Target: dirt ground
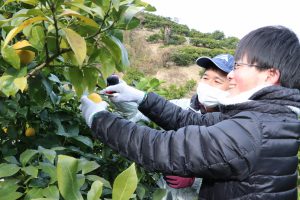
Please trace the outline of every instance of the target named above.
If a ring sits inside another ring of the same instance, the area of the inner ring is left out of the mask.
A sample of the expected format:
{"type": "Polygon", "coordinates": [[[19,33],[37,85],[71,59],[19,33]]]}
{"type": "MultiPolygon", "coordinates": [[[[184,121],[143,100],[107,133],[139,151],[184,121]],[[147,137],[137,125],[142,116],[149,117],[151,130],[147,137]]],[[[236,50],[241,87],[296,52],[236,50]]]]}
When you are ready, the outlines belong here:
{"type": "Polygon", "coordinates": [[[173,84],[175,83],[179,85],[184,85],[188,80],[192,79],[198,82],[200,80],[200,76],[199,74],[201,69],[199,66],[195,65],[192,65],[187,67],[171,66],[167,68],[160,68],[157,72],[155,76],[157,78],[160,80],[162,80],[166,81],[165,85],[173,84]]]}

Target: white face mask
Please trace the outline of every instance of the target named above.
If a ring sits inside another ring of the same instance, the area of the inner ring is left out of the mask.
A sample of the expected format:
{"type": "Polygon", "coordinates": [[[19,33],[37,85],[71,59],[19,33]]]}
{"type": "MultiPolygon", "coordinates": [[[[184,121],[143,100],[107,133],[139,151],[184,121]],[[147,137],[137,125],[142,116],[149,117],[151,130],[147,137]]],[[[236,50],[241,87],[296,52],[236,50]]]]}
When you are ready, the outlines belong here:
{"type": "Polygon", "coordinates": [[[207,84],[199,82],[197,89],[197,93],[199,102],[205,106],[205,107],[210,108],[217,106],[219,104],[219,100],[229,95],[229,93],[220,89],[211,86],[207,84]]]}

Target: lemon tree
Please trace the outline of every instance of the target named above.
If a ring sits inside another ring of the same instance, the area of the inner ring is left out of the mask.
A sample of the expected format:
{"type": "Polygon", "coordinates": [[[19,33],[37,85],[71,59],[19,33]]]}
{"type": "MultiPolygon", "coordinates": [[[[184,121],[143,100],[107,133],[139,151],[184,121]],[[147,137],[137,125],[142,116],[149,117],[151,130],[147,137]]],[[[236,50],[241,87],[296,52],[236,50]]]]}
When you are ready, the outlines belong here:
{"type": "Polygon", "coordinates": [[[122,42],[124,31],[136,28],[140,22],[139,12],[155,10],[152,6],[140,0],[8,0],[0,2],[0,51],[0,172],[0,199],[91,199],[116,198],[127,199],[133,197],[141,200],[145,195],[146,189],[137,183],[137,176],[144,175],[143,171],[136,172],[136,167],[92,138],[90,130],[82,119],[79,109],[79,99],[83,93],[93,93],[98,89],[104,87],[106,78],[116,71],[125,71],[130,64],[125,46],[122,42]],[[115,191],[122,191],[123,184],[135,186],[121,193],[125,196],[120,197],[115,191]],[[127,168],[124,174],[114,181],[118,174],[127,168]]]}

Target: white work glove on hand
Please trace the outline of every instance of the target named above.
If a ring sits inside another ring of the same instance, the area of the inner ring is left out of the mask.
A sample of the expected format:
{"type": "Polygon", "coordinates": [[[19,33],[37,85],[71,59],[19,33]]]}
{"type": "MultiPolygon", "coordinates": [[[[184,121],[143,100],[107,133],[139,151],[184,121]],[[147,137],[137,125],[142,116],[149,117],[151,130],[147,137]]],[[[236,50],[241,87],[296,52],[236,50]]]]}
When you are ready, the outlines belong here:
{"type": "Polygon", "coordinates": [[[121,82],[121,83],[111,86],[108,87],[102,90],[101,93],[105,93],[110,94],[112,93],[112,95],[113,96],[109,97],[111,101],[116,102],[135,102],[138,104],[140,104],[143,100],[146,93],[135,88],[127,85],[125,82],[121,82]]]}
{"type": "Polygon", "coordinates": [[[106,110],[108,105],[105,101],[103,101],[99,103],[95,103],[86,96],[83,96],[81,99],[81,103],[80,108],[82,112],[82,114],[88,126],[91,127],[93,118],[94,115],[99,112],[102,111],[106,110]]]}

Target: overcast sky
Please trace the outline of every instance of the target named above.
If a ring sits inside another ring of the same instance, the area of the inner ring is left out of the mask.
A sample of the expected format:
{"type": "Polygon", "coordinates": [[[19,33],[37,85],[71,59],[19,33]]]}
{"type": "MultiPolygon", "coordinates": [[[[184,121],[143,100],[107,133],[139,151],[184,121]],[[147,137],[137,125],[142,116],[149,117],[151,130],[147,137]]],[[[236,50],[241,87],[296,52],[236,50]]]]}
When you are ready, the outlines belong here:
{"type": "Polygon", "coordinates": [[[216,30],[223,31],[226,36],[234,36],[240,38],[249,32],[260,27],[270,25],[282,25],[287,27],[294,31],[300,39],[300,8],[298,0],[220,0],[143,0],[154,6],[157,10],[154,14],[172,18],[172,19],[177,18],[179,24],[186,24],[189,28],[193,28],[201,32],[212,32],[216,30]]]}

